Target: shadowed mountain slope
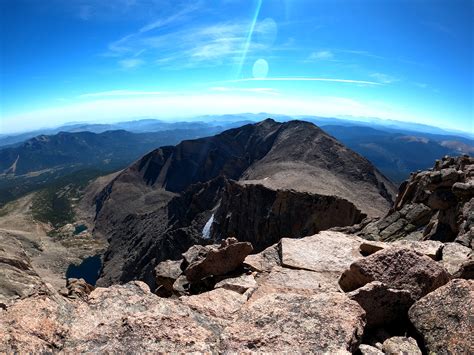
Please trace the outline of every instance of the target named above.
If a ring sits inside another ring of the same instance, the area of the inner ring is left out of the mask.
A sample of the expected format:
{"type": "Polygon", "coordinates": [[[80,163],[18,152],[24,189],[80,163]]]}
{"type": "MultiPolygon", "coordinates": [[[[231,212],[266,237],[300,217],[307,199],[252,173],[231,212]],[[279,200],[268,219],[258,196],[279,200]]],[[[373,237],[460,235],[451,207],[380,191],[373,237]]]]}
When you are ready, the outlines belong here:
{"type": "Polygon", "coordinates": [[[138,278],[153,286],[152,269],[161,260],[177,257],[193,244],[205,244],[232,234],[238,239],[251,241],[259,251],[284,236],[302,237],[297,230],[310,234],[328,228],[358,223],[365,215],[380,216],[387,212],[395,195],[395,186],[372,166],[369,161],[349,149],[311,123],[300,121],[281,123],[269,119],[226,131],[214,136],[182,142],[176,146],[166,146],[149,153],[119,174],[96,198],[96,223],[95,232],[109,239],[110,245],[104,257],[104,264],[98,284],[106,285],[138,278]],[[242,210],[253,211],[251,225],[245,224],[239,216],[242,210]],[[290,209],[301,208],[301,218],[295,218],[290,209]],[[209,232],[206,236],[203,229],[207,224],[209,232]]]}

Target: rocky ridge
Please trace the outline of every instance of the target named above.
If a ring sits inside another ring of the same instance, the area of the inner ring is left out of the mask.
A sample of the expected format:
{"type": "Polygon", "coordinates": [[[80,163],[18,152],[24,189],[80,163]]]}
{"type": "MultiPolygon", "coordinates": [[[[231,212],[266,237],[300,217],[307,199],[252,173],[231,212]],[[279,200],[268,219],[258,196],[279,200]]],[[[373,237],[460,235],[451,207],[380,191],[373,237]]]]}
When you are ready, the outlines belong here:
{"type": "Polygon", "coordinates": [[[345,229],[346,232],[355,233],[367,239],[386,241],[392,241],[401,239],[412,240],[432,240],[444,242],[455,242],[472,249],[474,240],[474,158],[467,156],[455,157],[446,157],[437,161],[432,169],[427,171],[417,172],[411,175],[410,179],[401,184],[394,206],[387,215],[375,221],[366,220],[363,224],[345,229]]]}

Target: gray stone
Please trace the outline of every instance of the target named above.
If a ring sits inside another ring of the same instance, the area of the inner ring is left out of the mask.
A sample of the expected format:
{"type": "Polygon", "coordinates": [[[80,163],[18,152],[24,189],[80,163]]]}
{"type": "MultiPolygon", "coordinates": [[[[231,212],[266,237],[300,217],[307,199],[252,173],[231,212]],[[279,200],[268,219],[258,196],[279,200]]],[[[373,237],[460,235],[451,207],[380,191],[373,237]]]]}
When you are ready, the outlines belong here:
{"type": "Polygon", "coordinates": [[[168,260],[160,263],[155,267],[155,279],[158,286],[155,292],[157,294],[164,297],[170,297],[173,293],[173,285],[178,278],[182,274],[181,265],[183,260],[174,261],[168,260]]]}
{"type": "Polygon", "coordinates": [[[359,347],[359,350],[362,355],[384,355],[384,353],[376,347],[365,344],[361,344],[359,347]]]}

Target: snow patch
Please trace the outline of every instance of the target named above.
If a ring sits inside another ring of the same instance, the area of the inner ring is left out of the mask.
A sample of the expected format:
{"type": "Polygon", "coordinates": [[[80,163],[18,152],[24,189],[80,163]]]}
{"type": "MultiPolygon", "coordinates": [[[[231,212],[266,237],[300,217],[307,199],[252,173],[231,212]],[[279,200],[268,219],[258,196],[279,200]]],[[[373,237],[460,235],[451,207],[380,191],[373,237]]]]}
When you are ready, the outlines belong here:
{"type": "Polygon", "coordinates": [[[210,238],[210,235],[212,224],[214,220],[214,214],[212,214],[208,221],[206,223],[204,227],[203,226],[202,234],[203,238],[208,239],[210,238]]]}

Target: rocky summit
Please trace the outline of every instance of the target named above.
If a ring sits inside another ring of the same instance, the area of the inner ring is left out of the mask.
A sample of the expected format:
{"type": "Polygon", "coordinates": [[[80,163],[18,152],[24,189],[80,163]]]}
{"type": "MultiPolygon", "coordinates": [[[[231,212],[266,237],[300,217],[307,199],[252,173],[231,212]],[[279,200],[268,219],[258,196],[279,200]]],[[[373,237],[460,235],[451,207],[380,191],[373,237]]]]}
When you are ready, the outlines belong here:
{"type": "Polygon", "coordinates": [[[467,156],[440,159],[431,170],[415,173],[400,186],[398,196],[392,193],[393,185],[364,159],[346,148],[315,126],[304,122],[279,123],[268,120],[228,131],[213,137],[183,142],[175,147],[163,147],[148,154],[128,168],[104,181],[92,184],[82,204],[93,210],[94,236],[108,240],[99,280],[94,287],[81,278],[69,278],[60,289],[54,287],[37,273],[23,245],[0,233],[0,353],[28,352],[193,353],[439,354],[474,354],[474,318],[473,241],[474,159],[467,156]]]}

